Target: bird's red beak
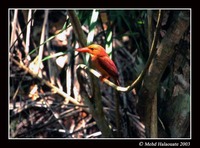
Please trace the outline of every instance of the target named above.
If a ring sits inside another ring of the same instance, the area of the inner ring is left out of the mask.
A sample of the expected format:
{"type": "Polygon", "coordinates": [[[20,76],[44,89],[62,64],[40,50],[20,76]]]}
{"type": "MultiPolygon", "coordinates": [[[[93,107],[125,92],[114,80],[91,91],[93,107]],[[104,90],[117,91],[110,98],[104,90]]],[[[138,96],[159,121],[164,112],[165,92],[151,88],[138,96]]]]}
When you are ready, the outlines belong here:
{"type": "Polygon", "coordinates": [[[75,49],[77,50],[75,51],[81,52],[85,52],[89,53],[90,51],[90,49],[86,47],[82,48],[75,49]]]}

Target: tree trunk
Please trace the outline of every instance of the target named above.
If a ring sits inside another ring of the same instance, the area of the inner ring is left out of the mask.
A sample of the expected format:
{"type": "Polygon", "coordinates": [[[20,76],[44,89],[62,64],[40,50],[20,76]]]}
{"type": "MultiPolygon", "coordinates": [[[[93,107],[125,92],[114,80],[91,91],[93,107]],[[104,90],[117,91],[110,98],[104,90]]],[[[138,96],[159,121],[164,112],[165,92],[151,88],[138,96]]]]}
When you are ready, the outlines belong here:
{"type": "Polygon", "coordinates": [[[174,52],[174,48],[176,44],[178,44],[183,34],[186,30],[188,27],[190,22],[190,18],[189,11],[180,11],[177,17],[174,17],[174,21],[169,28],[165,36],[161,42],[157,50],[157,52],[144,78],[143,82],[142,87],[139,93],[140,97],[138,105],[138,111],[141,117],[142,122],[144,122],[146,131],[146,136],[149,137],[154,138],[152,137],[157,137],[157,102],[156,93],[159,83],[164,71],[165,71],[166,67],[174,52]]]}

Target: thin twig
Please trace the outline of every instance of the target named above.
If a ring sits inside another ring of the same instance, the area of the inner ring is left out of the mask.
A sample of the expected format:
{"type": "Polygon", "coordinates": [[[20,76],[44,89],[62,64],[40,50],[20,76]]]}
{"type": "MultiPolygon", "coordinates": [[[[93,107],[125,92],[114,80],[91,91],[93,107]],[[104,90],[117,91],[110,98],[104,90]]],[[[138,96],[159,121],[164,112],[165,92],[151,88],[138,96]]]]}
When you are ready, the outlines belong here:
{"type": "MultiPolygon", "coordinates": [[[[157,89],[155,87],[154,91],[148,89],[149,87],[149,82],[147,79],[151,76],[153,64],[155,67],[155,63],[159,63],[157,60],[157,57],[156,59],[154,58],[157,50],[157,48],[156,48],[158,40],[162,17],[162,11],[160,10],[159,9],[158,14],[156,28],[154,32],[154,37],[152,41],[150,52],[150,56],[149,57],[146,65],[148,69],[145,69],[144,69],[142,73],[144,77],[144,81],[140,90],[140,98],[139,103],[138,105],[140,109],[139,111],[141,116],[141,120],[145,123],[146,129],[146,136],[149,137],[154,138],[158,137],[157,130],[157,95],[156,91],[157,89]],[[146,75],[144,74],[148,71],[148,75],[146,75]],[[153,62],[153,60],[155,60],[157,62],[153,62]],[[151,63],[151,68],[149,68],[149,67],[151,63]]],[[[159,64],[159,69],[156,73],[156,70],[153,70],[155,78],[158,77],[160,69],[161,69],[159,64]],[[157,73],[158,75],[155,74],[157,73]]],[[[155,79],[152,77],[151,77],[154,81],[155,83],[155,79]]],[[[153,88],[151,85],[150,88],[153,88]]],[[[156,86],[158,85],[153,85],[156,86]]]]}
{"type": "Polygon", "coordinates": [[[17,41],[16,37],[17,39],[16,34],[16,30],[18,19],[17,18],[18,14],[18,10],[16,8],[14,11],[14,17],[12,23],[12,30],[10,43],[12,46],[10,48],[12,54],[13,52],[13,46],[16,42],[17,41]]]}
{"type": "MultiPolygon", "coordinates": [[[[30,43],[30,39],[31,27],[31,23],[27,24],[26,38],[26,44],[25,53],[27,57],[28,60],[30,60],[30,56],[28,56],[30,43]]],[[[28,20],[31,20],[31,17],[32,11],[33,10],[29,9],[28,16],[28,20]]]]}
{"type": "Polygon", "coordinates": [[[76,14],[75,11],[71,10],[66,11],[68,12],[69,17],[70,21],[72,24],[76,38],[78,39],[80,44],[81,44],[82,47],[85,47],[87,43],[85,35],[83,31],[82,30],[81,25],[79,19],[76,14]]]}
{"type": "MultiPolygon", "coordinates": [[[[45,15],[42,28],[41,36],[40,40],[40,44],[44,43],[45,38],[45,34],[46,26],[48,18],[48,10],[45,10],[45,15]]],[[[42,60],[44,48],[44,45],[40,46],[39,50],[38,57],[35,58],[38,58],[38,61],[37,61],[35,66],[37,74],[38,72],[39,74],[40,65],[42,64],[42,60]]]]}
{"type": "MultiPolygon", "coordinates": [[[[27,28],[25,27],[20,33],[17,37],[15,41],[12,43],[11,41],[10,45],[11,43],[10,50],[11,50],[20,37],[25,30],[27,28]]],[[[36,11],[35,12],[34,10],[33,15],[29,21],[28,21],[26,25],[27,27],[28,23],[30,23],[34,16],[34,14],[36,11]]]]}
{"type": "Polygon", "coordinates": [[[147,36],[148,40],[149,48],[150,49],[152,43],[153,35],[153,10],[148,10],[147,13],[147,22],[148,20],[147,26],[148,24],[147,29],[147,36]]]}
{"type": "Polygon", "coordinates": [[[62,120],[58,118],[60,118],[60,115],[58,113],[54,112],[54,111],[48,103],[45,98],[43,99],[48,108],[48,110],[49,108],[55,118],[59,121],[58,122],[65,131],[66,134],[69,134],[69,132],[66,128],[62,122],[62,120]]]}
{"type": "MultiPolygon", "coordinates": [[[[106,79],[104,79],[104,81],[102,82],[104,82],[110,86],[114,88],[118,91],[126,92],[128,90],[129,86],[127,87],[123,87],[115,85],[114,83],[106,79]]],[[[77,70],[80,68],[87,70],[89,70],[92,74],[98,78],[100,78],[101,74],[98,73],[98,72],[91,68],[89,68],[85,65],[84,64],[80,64],[77,66],[77,70]]]]}
{"type": "Polygon", "coordinates": [[[94,122],[87,124],[86,126],[74,131],[71,133],[66,136],[68,136],[72,135],[85,129],[87,129],[91,127],[96,125],[96,124],[95,120],[94,122]]]}
{"type": "Polygon", "coordinates": [[[16,60],[10,55],[10,60],[12,61],[22,69],[30,74],[34,77],[40,80],[41,80],[41,82],[45,84],[56,91],[56,92],[62,96],[67,99],[72,103],[76,105],[82,105],[78,102],[73,98],[66,93],[61,90],[52,84],[48,81],[37,76],[39,75],[36,74],[24,65],[25,64],[20,63],[16,60]]]}

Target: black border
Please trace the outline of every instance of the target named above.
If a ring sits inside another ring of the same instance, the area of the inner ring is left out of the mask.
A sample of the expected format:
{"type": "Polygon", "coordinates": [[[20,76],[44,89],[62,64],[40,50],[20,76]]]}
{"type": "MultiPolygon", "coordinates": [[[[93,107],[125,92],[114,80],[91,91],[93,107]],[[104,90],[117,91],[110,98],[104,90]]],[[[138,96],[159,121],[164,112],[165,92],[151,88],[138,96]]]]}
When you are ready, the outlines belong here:
{"type": "MultiPolygon", "coordinates": [[[[197,124],[199,115],[195,115],[199,110],[194,107],[199,104],[194,102],[199,99],[199,96],[196,97],[193,93],[196,87],[198,90],[199,84],[196,85],[192,82],[192,108],[192,115],[194,118],[191,117],[192,121],[192,140],[178,140],[174,139],[170,140],[156,139],[123,139],[109,140],[103,139],[82,139],[84,140],[76,139],[69,140],[71,139],[54,140],[56,139],[50,140],[43,139],[39,140],[17,140],[8,139],[8,115],[7,117],[8,109],[8,93],[7,95],[8,89],[8,79],[6,79],[8,75],[8,49],[7,45],[8,41],[8,33],[6,29],[2,29],[3,35],[2,33],[1,41],[4,46],[0,50],[4,52],[0,54],[1,68],[2,68],[1,73],[1,80],[3,80],[3,83],[1,83],[1,92],[3,92],[3,96],[1,96],[0,101],[0,106],[1,120],[0,124],[1,130],[0,128],[1,141],[5,142],[5,144],[15,144],[19,144],[19,146],[32,146],[32,142],[36,146],[41,146],[40,143],[47,147],[46,143],[47,144],[51,145],[55,144],[55,147],[59,143],[60,147],[60,144],[64,144],[64,146],[84,146],[85,143],[86,146],[95,147],[99,144],[111,145],[116,144],[123,144],[123,146],[132,146],[130,147],[136,146],[138,147],[140,142],[185,142],[190,142],[190,148],[195,145],[191,142],[198,139],[199,135],[194,135],[198,128],[194,125],[197,124]]],[[[200,62],[198,60],[194,60],[195,56],[193,55],[199,56],[199,54],[195,54],[195,49],[199,51],[199,47],[197,48],[195,44],[195,39],[199,38],[199,34],[195,35],[197,33],[196,29],[200,30],[198,24],[198,28],[196,27],[198,23],[194,21],[200,16],[195,16],[199,14],[199,8],[196,9],[192,6],[191,1],[185,1],[177,2],[178,4],[173,3],[173,4],[168,1],[169,0],[156,2],[148,1],[142,1],[138,2],[132,1],[124,2],[121,4],[122,1],[116,2],[112,0],[109,5],[107,1],[103,2],[93,1],[88,2],[82,1],[73,1],[68,4],[66,0],[60,2],[56,1],[56,4],[48,1],[42,1],[38,2],[32,1],[24,1],[19,2],[15,1],[11,1],[7,7],[3,7],[3,13],[1,14],[3,22],[1,22],[3,26],[2,28],[8,28],[8,8],[192,8],[192,62],[191,67],[192,65],[192,71],[199,68],[194,68],[196,63],[200,62]]],[[[191,81],[195,79],[194,72],[192,72],[192,79],[191,81]]],[[[18,146],[14,145],[12,146],[18,146]]]]}

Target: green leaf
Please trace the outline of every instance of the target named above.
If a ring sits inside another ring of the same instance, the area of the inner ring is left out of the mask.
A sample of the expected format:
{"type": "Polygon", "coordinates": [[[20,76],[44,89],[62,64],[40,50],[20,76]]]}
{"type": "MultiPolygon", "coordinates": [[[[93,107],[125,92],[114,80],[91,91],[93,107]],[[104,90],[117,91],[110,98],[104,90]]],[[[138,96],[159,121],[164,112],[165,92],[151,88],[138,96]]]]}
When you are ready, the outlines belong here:
{"type": "Polygon", "coordinates": [[[58,53],[48,56],[47,56],[41,61],[44,61],[52,58],[66,54],[66,52],[58,52],[58,53]]]}

